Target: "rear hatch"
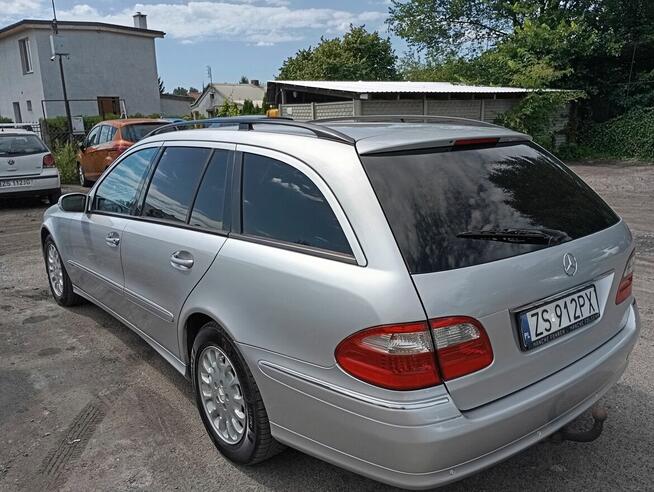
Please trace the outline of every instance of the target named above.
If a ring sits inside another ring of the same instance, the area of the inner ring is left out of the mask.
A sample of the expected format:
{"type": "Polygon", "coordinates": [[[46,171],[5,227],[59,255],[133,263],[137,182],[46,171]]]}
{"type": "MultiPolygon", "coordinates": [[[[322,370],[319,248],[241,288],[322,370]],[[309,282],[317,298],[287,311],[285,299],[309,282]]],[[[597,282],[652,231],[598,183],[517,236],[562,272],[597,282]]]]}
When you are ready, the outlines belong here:
{"type": "Polygon", "coordinates": [[[42,141],[35,135],[27,133],[10,133],[0,132],[0,178],[18,177],[34,175],[38,175],[42,172],[43,160],[43,154],[49,152],[42,141]]]}
{"type": "Polygon", "coordinates": [[[450,380],[445,383],[457,406],[463,410],[475,408],[528,386],[575,362],[603,344],[621,329],[629,302],[615,305],[616,291],[633,246],[630,233],[614,212],[581,180],[556,159],[528,142],[477,144],[467,141],[461,146],[362,155],[361,159],[393,232],[429,319],[450,316],[469,316],[479,320],[489,336],[494,356],[492,364],[477,372],[450,380]]]}

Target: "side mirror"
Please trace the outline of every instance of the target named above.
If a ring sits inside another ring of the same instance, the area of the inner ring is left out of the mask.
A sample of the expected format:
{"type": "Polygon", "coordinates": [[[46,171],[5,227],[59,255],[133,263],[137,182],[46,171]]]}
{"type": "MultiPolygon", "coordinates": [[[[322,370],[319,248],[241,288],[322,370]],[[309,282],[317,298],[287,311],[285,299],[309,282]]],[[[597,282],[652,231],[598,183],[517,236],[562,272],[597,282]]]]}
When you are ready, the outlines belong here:
{"type": "Polygon", "coordinates": [[[58,205],[60,209],[66,212],[84,212],[86,207],[87,195],[83,193],[70,193],[63,195],[59,198],[58,205]]]}
{"type": "Polygon", "coordinates": [[[83,152],[84,151],[86,147],[84,143],[84,141],[80,142],[79,142],[78,146],[79,150],[83,152]]]}

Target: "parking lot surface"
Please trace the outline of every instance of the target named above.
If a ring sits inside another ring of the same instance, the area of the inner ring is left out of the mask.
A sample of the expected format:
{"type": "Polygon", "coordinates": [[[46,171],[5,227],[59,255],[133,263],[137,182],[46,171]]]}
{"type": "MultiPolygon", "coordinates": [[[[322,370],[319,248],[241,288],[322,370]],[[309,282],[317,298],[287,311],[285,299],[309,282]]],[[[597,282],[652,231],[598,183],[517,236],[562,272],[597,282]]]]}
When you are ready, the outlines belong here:
{"type": "MultiPolygon", "coordinates": [[[[91,303],[70,309],[58,307],[50,296],[41,254],[38,232],[45,204],[37,201],[0,202],[0,490],[119,490],[136,489],[159,490],[392,490],[291,449],[254,468],[236,466],[223,459],[214,448],[201,423],[194,404],[190,384],[134,333],[91,303]]],[[[441,490],[626,490],[651,490],[654,482],[654,265],[654,167],[608,166],[577,166],[573,168],[618,211],[630,226],[638,245],[635,288],[644,327],[624,378],[602,399],[610,414],[603,435],[591,444],[543,442],[490,469],[441,490]]]]}

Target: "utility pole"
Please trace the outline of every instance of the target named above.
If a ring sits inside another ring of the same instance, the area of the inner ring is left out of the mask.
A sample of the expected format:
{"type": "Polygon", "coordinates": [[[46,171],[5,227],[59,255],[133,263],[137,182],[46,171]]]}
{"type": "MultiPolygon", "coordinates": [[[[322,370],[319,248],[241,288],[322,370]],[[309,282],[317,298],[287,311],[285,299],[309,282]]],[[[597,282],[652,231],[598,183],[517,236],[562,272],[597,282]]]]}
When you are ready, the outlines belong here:
{"type": "Polygon", "coordinates": [[[58,35],[58,28],[56,15],[55,2],[52,0],[53,18],[52,24],[53,36],[53,43],[52,45],[55,49],[53,52],[53,59],[58,56],[58,61],[64,101],[69,137],[69,141],[72,142],[73,138],[73,133],[72,120],[65,79],[63,64],[63,54],[56,53],[56,36],[58,35]]]}

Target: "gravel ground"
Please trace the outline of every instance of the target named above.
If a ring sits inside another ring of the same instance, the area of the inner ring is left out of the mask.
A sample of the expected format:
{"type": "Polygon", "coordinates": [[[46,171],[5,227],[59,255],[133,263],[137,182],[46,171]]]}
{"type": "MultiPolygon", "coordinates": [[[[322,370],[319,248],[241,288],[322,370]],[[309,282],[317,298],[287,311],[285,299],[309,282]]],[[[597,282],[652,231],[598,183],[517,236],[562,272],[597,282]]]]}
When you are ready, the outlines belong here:
{"type": "MultiPolygon", "coordinates": [[[[65,310],[51,301],[40,253],[38,231],[45,204],[33,201],[0,203],[0,490],[69,490],[184,489],[245,490],[387,490],[384,486],[292,450],[254,468],[237,467],[220,457],[206,434],[195,409],[189,384],[134,333],[91,304],[65,310]]],[[[643,321],[643,331],[626,374],[602,401],[609,410],[609,419],[602,437],[591,444],[542,443],[494,467],[442,490],[581,490],[652,489],[654,481],[654,309],[654,167],[612,166],[575,166],[575,170],[629,222],[638,244],[635,290],[643,321]]]]}

